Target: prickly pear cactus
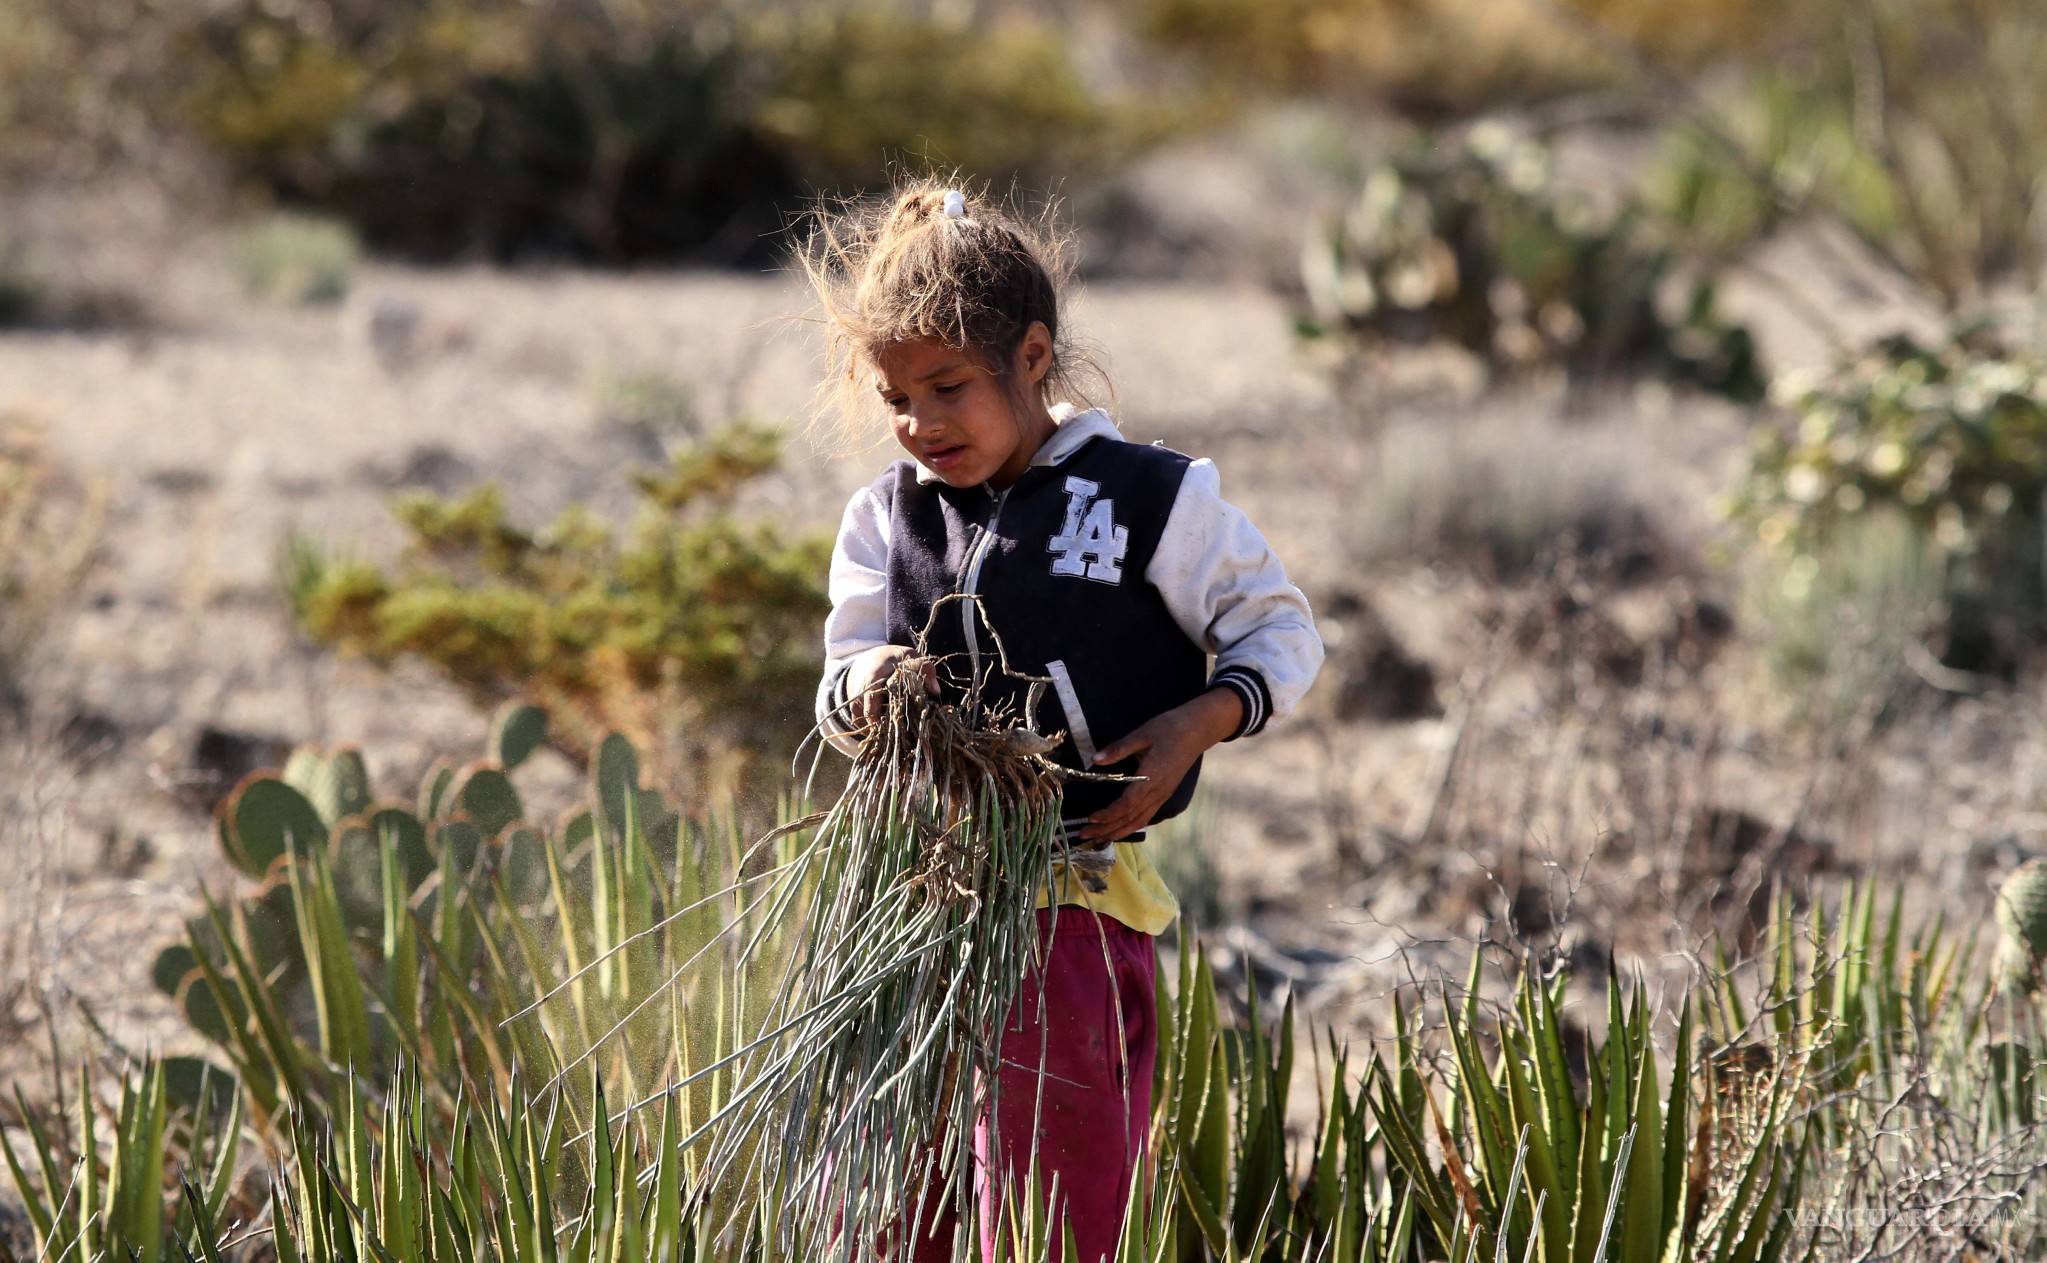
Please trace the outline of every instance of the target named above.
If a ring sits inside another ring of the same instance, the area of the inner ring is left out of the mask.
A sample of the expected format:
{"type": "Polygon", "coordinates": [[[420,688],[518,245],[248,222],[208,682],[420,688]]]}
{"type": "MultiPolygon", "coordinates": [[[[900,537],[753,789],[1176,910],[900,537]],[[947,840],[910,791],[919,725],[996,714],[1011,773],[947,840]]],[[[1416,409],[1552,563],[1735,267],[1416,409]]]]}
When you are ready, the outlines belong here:
{"type": "Polygon", "coordinates": [[[628,739],[617,733],[610,733],[602,740],[588,768],[590,803],[596,823],[612,831],[623,830],[630,801],[640,788],[640,773],[637,753],[628,739]]]}
{"type": "Polygon", "coordinates": [[[1658,298],[1677,262],[1633,205],[1600,208],[1588,194],[1555,183],[1549,149],[1487,122],[1460,138],[1429,136],[1374,168],[1347,209],[1312,229],[1304,240],[1300,276],[1308,304],[1296,327],[1311,338],[1337,337],[1331,349],[1391,342],[1447,341],[1464,347],[1495,368],[1540,362],[1558,363],[1576,376],[1647,369],[1747,402],[1760,399],[1763,384],[1749,333],[1717,316],[1710,281],[1696,281],[1681,313],[1665,315],[1658,298]]]}
{"type": "MultiPolygon", "coordinates": [[[[195,1029],[225,1049],[241,1043],[251,1014],[235,980],[238,963],[253,969],[289,1023],[310,1023],[317,1017],[308,939],[318,919],[301,915],[285,860],[288,852],[314,863],[319,887],[332,895],[332,912],[349,940],[372,950],[389,941],[385,917],[393,895],[430,920],[436,916],[442,890],[501,879],[516,900],[537,897],[545,886],[545,848],[540,834],[523,823],[524,805],[507,772],[546,740],[546,716],[531,706],[502,707],[493,720],[485,758],[461,765],[443,759],[429,769],[418,792],[419,811],[377,803],[362,753],[354,747],[299,746],[279,772],[256,772],[234,788],[215,813],[222,852],[257,888],[188,923],[185,938],[164,948],[152,963],[152,981],[179,1004],[195,1029]],[[393,891],[386,891],[386,853],[392,865],[393,891]],[[420,893],[438,875],[432,891],[420,893]]],[[[628,746],[623,784],[637,786],[637,768],[628,746]]]]}
{"type": "Polygon", "coordinates": [[[2047,860],[2033,859],[2021,865],[2008,876],[1996,896],[1996,919],[2004,935],[1999,958],[2004,984],[2008,990],[2038,990],[2043,958],[2047,958],[2047,860]]]}
{"type": "MultiPolygon", "coordinates": [[[[610,734],[591,760],[584,799],[549,828],[534,823],[508,769],[544,743],[543,719],[508,709],[495,717],[483,759],[438,761],[404,807],[378,799],[358,750],[310,748],[296,750],[283,770],[252,775],[222,805],[217,817],[223,851],[248,880],[187,924],[185,936],[150,960],[152,979],[209,1045],[211,1064],[228,1066],[261,1126],[276,1121],[294,1100],[325,1089],[353,1067],[388,1067],[404,1048],[454,1080],[477,1065],[544,1064],[553,1054],[530,1023],[506,1037],[470,1006],[502,994],[482,988],[519,965],[504,953],[557,933],[585,952],[655,924],[665,908],[696,905],[706,892],[705,852],[681,850],[686,834],[677,811],[651,785],[630,739],[610,734]],[[584,920],[584,899],[594,899],[605,918],[584,920]]],[[[599,974],[604,1003],[655,980],[650,957],[599,974]]],[[[206,1066],[194,1066],[192,1092],[214,1091],[206,1066]]]]}

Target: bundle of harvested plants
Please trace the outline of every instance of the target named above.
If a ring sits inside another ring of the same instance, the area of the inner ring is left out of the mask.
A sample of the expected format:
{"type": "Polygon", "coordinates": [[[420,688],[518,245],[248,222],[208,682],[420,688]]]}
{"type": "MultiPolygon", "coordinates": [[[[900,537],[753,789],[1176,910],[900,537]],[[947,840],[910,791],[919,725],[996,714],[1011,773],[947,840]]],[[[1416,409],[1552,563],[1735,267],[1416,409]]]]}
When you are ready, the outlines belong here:
{"type": "Polygon", "coordinates": [[[727,1062],[730,1090],[719,1113],[698,1130],[706,1149],[697,1169],[699,1195],[727,1207],[770,1206],[778,1248],[800,1258],[908,1257],[914,1242],[897,1225],[929,1222],[936,1198],[953,1198],[963,1233],[973,1224],[969,1167],[977,1115],[994,1107],[1001,1026],[1043,958],[1034,910],[1040,890],[1064,879],[1063,865],[1097,891],[1114,848],[1065,842],[1058,818],[1064,778],[1131,779],[1065,768],[1046,757],[1060,742],[1030,726],[1046,680],[1012,671],[998,636],[988,669],[1029,685],[1020,706],[989,700],[985,677],[973,679],[956,702],[926,695],[923,635],[882,686],[879,715],[864,724],[846,789],[761,903],[741,961],[766,964],[756,946],[773,938],[785,945],[759,1016],[727,1062]]]}

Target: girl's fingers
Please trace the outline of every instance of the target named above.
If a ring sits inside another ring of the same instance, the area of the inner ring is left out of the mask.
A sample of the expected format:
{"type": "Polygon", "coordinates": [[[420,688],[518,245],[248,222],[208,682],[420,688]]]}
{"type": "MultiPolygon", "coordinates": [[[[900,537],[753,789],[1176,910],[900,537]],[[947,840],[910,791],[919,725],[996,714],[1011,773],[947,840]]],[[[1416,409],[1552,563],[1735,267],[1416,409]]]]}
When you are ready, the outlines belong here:
{"type": "Polygon", "coordinates": [[[1149,749],[1153,743],[1152,737],[1140,728],[1111,743],[1097,751],[1096,764],[1112,763],[1149,749]]]}
{"type": "Polygon", "coordinates": [[[1113,838],[1132,831],[1137,820],[1146,816],[1157,805],[1149,801],[1149,795],[1141,795],[1133,788],[1116,800],[1098,816],[1091,818],[1091,823],[1084,832],[1084,836],[1098,839],[1104,837],[1113,838]]]}

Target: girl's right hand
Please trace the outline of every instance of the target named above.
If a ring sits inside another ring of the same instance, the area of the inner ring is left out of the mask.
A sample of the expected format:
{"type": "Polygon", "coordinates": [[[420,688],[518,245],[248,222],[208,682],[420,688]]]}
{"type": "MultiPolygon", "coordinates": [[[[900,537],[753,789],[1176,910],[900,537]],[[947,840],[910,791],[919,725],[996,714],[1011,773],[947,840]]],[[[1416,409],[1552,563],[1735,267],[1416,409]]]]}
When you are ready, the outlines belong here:
{"type": "MultiPolygon", "coordinates": [[[[899,660],[912,653],[908,646],[889,644],[874,647],[855,656],[848,667],[847,693],[854,722],[863,725],[881,718],[885,702],[884,683],[897,668],[899,660]]],[[[934,659],[921,659],[926,692],[935,696],[940,692],[934,659]]]]}

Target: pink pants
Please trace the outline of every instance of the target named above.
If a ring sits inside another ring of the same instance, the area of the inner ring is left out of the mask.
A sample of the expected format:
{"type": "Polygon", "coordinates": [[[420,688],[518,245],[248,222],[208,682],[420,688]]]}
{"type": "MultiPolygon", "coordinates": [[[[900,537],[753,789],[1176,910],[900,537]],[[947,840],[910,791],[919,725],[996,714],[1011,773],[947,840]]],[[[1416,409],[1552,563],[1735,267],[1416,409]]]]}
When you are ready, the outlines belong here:
{"type": "MultiPolygon", "coordinates": [[[[989,1189],[991,1167],[1020,1192],[1028,1173],[1035,1117],[1040,1190],[1048,1195],[1057,1176],[1057,1199],[1051,1210],[1054,1239],[1069,1225],[1079,1248],[1078,1263],[1114,1258],[1132,1178],[1147,1142],[1157,1038],[1155,1006],[1155,957],[1151,936],[1081,907],[1060,907],[1055,931],[1050,908],[1037,910],[1040,941],[1046,948],[1043,973],[1026,979],[1003,1033],[1001,1089],[992,1119],[985,1110],[975,1132],[975,1188],[982,1259],[993,1258],[997,1234],[1008,1230],[999,1191],[989,1189]]],[[[950,1200],[933,1191],[937,1212],[928,1211],[914,1254],[919,1263],[950,1263],[957,1222],[950,1200]]]]}

